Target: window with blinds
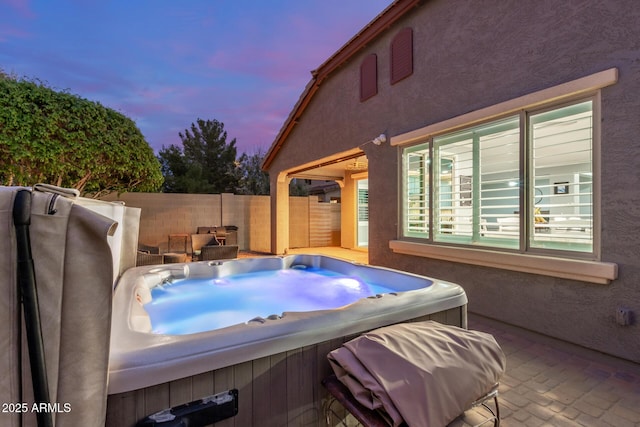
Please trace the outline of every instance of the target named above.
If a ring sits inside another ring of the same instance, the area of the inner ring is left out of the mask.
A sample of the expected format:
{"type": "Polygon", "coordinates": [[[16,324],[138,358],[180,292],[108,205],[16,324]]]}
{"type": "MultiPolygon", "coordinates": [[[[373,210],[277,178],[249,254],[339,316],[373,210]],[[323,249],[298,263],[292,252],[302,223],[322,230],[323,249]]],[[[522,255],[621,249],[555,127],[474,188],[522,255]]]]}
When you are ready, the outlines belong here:
{"type": "Polygon", "coordinates": [[[593,144],[593,100],[589,99],[570,105],[521,113],[431,138],[427,141],[403,149],[403,236],[423,238],[435,243],[470,245],[538,252],[557,250],[579,253],[594,253],[593,144]]]}
{"type": "Polygon", "coordinates": [[[404,210],[404,226],[405,236],[429,238],[429,144],[426,143],[405,149],[403,156],[404,172],[403,180],[404,210]]]}
{"type": "Polygon", "coordinates": [[[459,132],[434,138],[434,239],[443,242],[476,244],[481,243],[487,246],[518,248],[520,229],[517,212],[520,208],[520,193],[518,184],[520,177],[519,165],[520,161],[519,149],[520,145],[520,118],[517,116],[475,127],[459,132]],[[492,231],[501,231],[498,235],[492,231]]]}
{"type": "Polygon", "coordinates": [[[534,220],[529,223],[530,246],[534,248],[566,249],[591,253],[593,248],[593,101],[589,101],[533,115],[529,118],[531,146],[530,158],[532,175],[530,185],[534,190],[531,195],[529,216],[533,216],[534,220]]]}

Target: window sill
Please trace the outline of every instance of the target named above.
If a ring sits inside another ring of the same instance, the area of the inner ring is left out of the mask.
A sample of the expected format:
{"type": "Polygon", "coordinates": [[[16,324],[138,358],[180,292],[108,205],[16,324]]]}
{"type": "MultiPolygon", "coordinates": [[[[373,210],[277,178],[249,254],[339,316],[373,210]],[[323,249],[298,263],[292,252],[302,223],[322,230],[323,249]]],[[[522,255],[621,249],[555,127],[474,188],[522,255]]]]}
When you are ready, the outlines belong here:
{"type": "Polygon", "coordinates": [[[389,241],[389,248],[396,253],[418,256],[455,262],[529,273],[601,284],[608,284],[617,277],[618,266],[614,263],[572,259],[526,254],[519,254],[481,249],[442,246],[429,244],[397,240],[389,241]]]}

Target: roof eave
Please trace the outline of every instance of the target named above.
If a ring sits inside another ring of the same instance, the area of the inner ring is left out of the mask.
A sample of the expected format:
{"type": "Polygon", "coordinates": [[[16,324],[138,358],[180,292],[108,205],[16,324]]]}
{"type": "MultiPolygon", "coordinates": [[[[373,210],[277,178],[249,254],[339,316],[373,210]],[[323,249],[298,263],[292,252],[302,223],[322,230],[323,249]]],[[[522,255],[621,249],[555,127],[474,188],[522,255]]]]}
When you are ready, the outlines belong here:
{"type": "Polygon", "coordinates": [[[263,170],[268,170],[275,157],[321,84],[329,75],[345,63],[381,33],[387,29],[410,10],[419,4],[421,0],[396,0],[384,10],[336,52],[315,70],[311,72],[312,78],[301,95],[265,156],[262,165],[263,170]]]}

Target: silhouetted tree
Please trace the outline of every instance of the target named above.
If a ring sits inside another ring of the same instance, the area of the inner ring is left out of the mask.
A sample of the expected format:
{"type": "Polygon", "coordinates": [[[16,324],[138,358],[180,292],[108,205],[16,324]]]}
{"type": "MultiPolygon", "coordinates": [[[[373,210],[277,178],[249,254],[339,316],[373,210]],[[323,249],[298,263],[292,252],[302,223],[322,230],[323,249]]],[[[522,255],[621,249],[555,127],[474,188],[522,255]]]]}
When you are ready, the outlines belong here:
{"type": "Polygon", "coordinates": [[[289,192],[290,196],[303,196],[305,197],[309,195],[309,185],[305,180],[297,179],[293,179],[289,185],[289,192]]]}
{"type": "Polygon", "coordinates": [[[262,150],[259,150],[250,156],[243,152],[238,161],[239,186],[238,193],[240,194],[255,195],[269,195],[270,191],[269,175],[260,168],[264,157],[262,150]]]}
{"type": "Polygon", "coordinates": [[[196,123],[191,123],[191,128],[179,133],[182,143],[182,148],[173,144],[167,148],[163,147],[160,151],[158,157],[162,166],[162,171],[165,178],[164,192],[199,193],[212,193],[235,192],[238,187],[239,179],[237,170],[235,138],[227,143],[227,133],[224,129],[224,124],[216,120],[209,120],[197,119],[196,123]]]}

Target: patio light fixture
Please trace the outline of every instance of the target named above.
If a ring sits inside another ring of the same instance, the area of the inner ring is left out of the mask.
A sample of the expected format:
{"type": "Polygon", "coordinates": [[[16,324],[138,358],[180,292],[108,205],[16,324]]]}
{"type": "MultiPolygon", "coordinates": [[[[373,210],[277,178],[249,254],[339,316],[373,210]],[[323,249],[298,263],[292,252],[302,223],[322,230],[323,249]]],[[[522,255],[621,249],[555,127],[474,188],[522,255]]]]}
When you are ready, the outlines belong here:
{"type": "Polygon", "coordinates": [[[385,142],[386,142],[387,138],[385,134],[383,133],[377,137],[372,140],[373,144],[378,145],[378,146],[385,142]]]}

